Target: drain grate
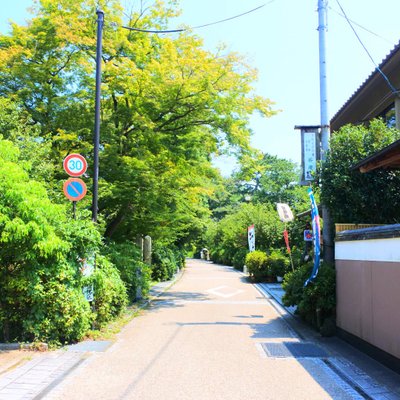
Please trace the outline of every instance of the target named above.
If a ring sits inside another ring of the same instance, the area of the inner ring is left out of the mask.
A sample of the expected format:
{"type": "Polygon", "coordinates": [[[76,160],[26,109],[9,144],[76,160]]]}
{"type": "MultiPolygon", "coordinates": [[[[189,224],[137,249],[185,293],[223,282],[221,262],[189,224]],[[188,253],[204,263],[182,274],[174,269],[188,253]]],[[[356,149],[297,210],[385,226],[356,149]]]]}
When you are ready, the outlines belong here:
{"type": "Polygon", "coordinates": [[[325,358],[329,357],[327,353],[322,349],[318,346],[311,343],[284,342],[282,343],[261,343],[263,349],[268,357],[277,358],[325,358]]]}

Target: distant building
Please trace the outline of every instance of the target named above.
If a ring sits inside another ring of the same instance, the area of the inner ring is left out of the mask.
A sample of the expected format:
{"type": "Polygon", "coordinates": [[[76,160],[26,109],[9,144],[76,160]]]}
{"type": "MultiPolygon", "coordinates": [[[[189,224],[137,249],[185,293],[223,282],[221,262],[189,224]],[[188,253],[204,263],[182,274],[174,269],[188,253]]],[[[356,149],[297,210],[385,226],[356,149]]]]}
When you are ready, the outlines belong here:
{"type": "Polygon", "coordinates": [[[337,131],[343,126],[350,123],[356,125],[362,124],[381,116],[388,126],[395,127],[400,130],[400,41],[391,52],[387,56],[375,70],[355,92],[332,118],[330,122],[330,126],[331,132],[337,131]],[[380,69],[389,81],[379,72],[380,69]]]}

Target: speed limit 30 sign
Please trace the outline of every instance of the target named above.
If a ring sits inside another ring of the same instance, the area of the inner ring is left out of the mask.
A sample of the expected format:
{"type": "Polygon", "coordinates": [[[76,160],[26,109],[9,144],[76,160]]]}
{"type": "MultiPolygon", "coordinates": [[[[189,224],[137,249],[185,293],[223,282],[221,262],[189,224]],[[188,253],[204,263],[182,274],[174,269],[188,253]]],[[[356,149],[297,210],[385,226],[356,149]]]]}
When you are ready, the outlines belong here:
{"type": "Polygon", "coordinates": [[[87,168],[87,163],[85,159],[82,155],[73,153],[69,155],[64,159],[63,164],[64,169],[67,173],[69,175],[73,177],[78,177],[82,175],[86,172],[87,168]]]}

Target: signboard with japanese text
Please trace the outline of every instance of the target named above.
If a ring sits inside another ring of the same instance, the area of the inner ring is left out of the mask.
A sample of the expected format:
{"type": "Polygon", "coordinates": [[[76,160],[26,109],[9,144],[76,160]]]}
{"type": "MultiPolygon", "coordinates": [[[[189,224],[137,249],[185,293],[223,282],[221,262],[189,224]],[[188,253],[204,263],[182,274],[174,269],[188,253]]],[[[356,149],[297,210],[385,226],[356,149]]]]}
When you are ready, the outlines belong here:
{"type": "Polygon", "coordinates": [[[248,227],[248,239],[249,251],[251,252],[255,250],[255,230],[254,225],[252,225],[248,227]]]}
{"type": "Polygon", "coordinates": [[[282,203],[277,203],[277,209],[279,217],[282,222],[289,222],[293,221],[294,217],[292,212],[288,204],[282,203]]]}
{"type": "Polygon", "coordinates": [[[295,126],[295,129],[301,129],[301,167],[302,175],[301,180],[299,184],[309,186],[310,182],[314,180],[317,166],[317,161],[320,160],[320,144],[320,125],[310,125],[308,126],[295,126]]]}
{"type": "Polygon", "coordinates": [[[316,138],[317,132],[303,132],[303,172],[305,181],[312,181],[316,171],[317,154],[316,153],[316,138]]]}

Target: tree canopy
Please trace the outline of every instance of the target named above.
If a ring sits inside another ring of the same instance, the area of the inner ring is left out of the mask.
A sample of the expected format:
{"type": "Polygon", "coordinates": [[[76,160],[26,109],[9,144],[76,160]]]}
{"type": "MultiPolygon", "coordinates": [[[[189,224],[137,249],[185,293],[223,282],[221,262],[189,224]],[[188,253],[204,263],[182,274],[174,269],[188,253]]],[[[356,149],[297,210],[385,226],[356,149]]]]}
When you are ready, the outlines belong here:
{"type": "Polygon", "coordinates": [[[211,156],[229,148],[240,160],[251,154],[249,118],[254,111],[269,117],[273,112],[270,101],[255,94],[252,86],[257,74],[239,55],[226,52],[223,48],[214,53],[204,50],[201,39],[189,32],[163,36],[127,30],[121,26],[162,29],[167,27],[168,20],[179,13],[176,1],[156,1],[149,7],[131,11],[126,19],[120,1],[68,0],[39,0],[33,10],[33,17],[27,26],[12,25],[11,35],[0,35],[0,96],[10,98],[26,111],[43,144],[50,146],[54,172],[50,180],[59,181],[63,175],[61,168],[62,159],[70,152],[81,152],[91,164],[94,99],[94,79],[96,36],[96,6],[98,2],[105,14],[102,68],[102,99],[99,210],[105,225],[105,235],[115,240],[124,240],[143,233],[171,242],[186,240],[201,226],[203,217],[208,215],[207,198],[213,191],[218,175],[211,163],[211,156]]]}
{"type": "Polygon", "coordinates": [[[362,174],[358,170],[354,170],[350,168],[364,158],[383,148],[399,138],[399,132],[395,129],[386,127],[382,120],[372,120],[368,127],[362,125],[358,126],[346,125],[332,135],[330,149],[322,170],[320,183],[322,183],[321,200],[329,209],[335,223],[390,223],[399,222],[398,211],[400,204],[398,189],[400,182],[400,173],[395,171],[377,170],[362,174]]]}

